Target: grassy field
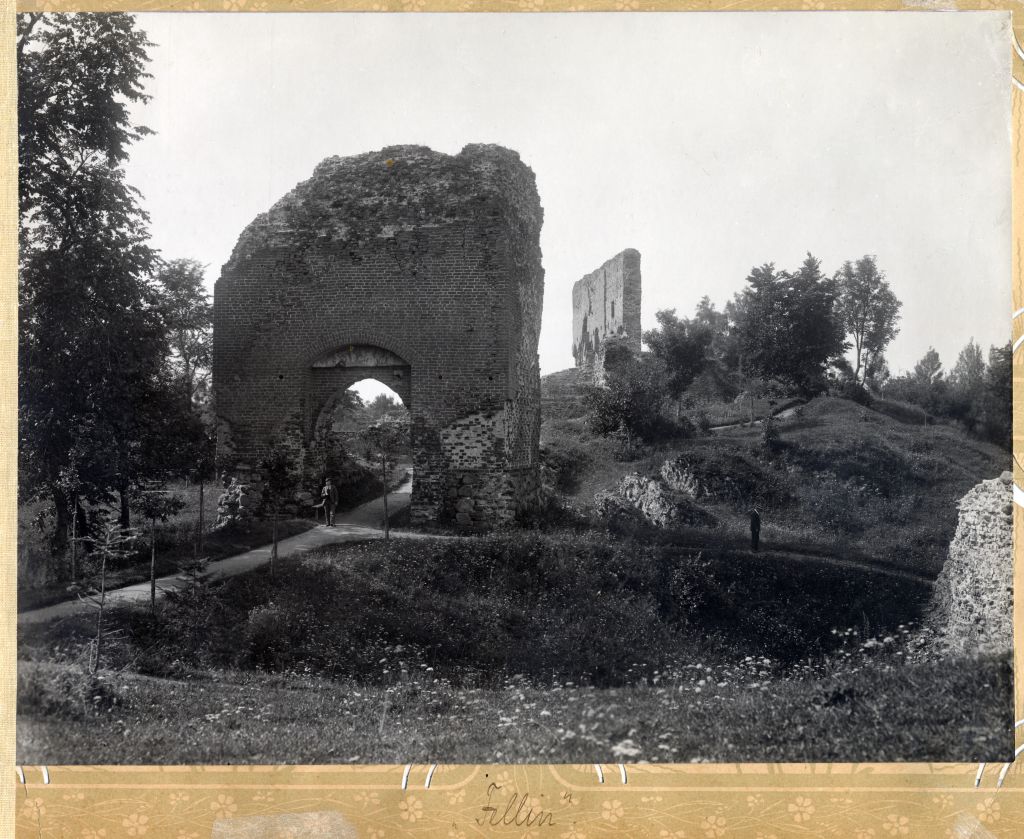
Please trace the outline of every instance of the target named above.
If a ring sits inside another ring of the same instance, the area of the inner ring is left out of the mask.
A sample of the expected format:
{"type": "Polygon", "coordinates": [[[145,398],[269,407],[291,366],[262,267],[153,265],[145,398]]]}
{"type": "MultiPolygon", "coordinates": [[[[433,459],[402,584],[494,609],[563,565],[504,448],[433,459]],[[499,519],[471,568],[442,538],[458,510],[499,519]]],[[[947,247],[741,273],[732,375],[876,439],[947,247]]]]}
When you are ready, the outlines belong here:
{"type": "Polygon", "coordinates": [[[281,562],[274,577],[265,567],[148,609],[110,609],[104,668],[94,677],[83,671],[94,629],[88,614],[24,629],[19,638],[19,759],[29,762],[125,761],[218,762],[443,760],[447,761],[776,760],[882,759],[955,760],[1002,759],[1011,746],[1011,687],[1008,661],[927,658],[912,622],[930,589],[925,582],[874,575],[859,569],[723,550],[711,557],[665,545],[646,545],[583,534],[516,533],[502,537],[343,545],[281,562]]]}
{"type": "Polygon", "coordinates": [[[62,691],[63,679],[88,680],[64,665],[22,663],[18,675],[23,707],[16,732],[19,763],[388,763],[785,761],[1003,761],[1012,755],[1011,677],[1009,661],[982,660],[855,668],[804,679],[765,679],[749,668],[745,680],[722,670],[693,668],[685,676],[660,683],[600,690],[566,685],[538,688],[517,680],[495,688],[459,687],[419,675],[389,686],[302,676],[215,670],[193,679],[160,679],[128,673],[104,672],[78,699],[62,691]]]}

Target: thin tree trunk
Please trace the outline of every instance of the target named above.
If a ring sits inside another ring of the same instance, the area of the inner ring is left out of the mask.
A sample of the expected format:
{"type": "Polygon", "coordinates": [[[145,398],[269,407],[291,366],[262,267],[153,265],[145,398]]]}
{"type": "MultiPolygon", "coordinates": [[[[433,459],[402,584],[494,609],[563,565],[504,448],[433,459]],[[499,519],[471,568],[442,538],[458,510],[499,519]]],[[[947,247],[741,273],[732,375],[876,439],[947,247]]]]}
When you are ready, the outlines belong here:
{"type": "Polygon", "coordinates": [[[105,576],[107,560],[107,554],[105,550],[101,559],[100,582],[100,595],[97,616],[96,633],[96,652],[92,672],[96,673],[100,666],[102,648],[103,626],[103,614],[105,602],[105,576]]]}
{"type": "Polygon", "coordinates": [[[131,527],[130,516],[130,510],[129,499],[127,489],[119,489],[120,507],[119,524],[122,531],[126,531],[131,527]]]}
{"type": "Polygon", "coordinates": [[[151,523],[151,602],[151,610],[155,611],[156,591],[156,577],[155,554],[155,518],[151,518],[151,523]]]}
{"type": "Polygon", "coordinates": [[[77,530],[78,508],[78,500],[76,496],[74,499],[74,507],[72,515],[71,538],[71,579],[73,583],[77,581],[77,530]]]}
{"type": "Polygon", "coordinates": [[[51,537],[51,547],[56,555],[66,547],[67,543],[68,520],[67,499],[62,490],[57,486],[51,486],[51,494],[55,511],[54,531],[51,537]]]}
{"type": "Polygon", "coordinates": [[[200,477],[199,486],[199,518],[197,540],[197,556],[201,554],[203,549],[204,527],[204,480],[200,477]]]}
{"type": "Polygon", "coordinates": [[[389,540],[389,526],[388,503],[388,481],[386,456],[382,454],[382,475],[384,483],[384,496],[383,500],[384,506],[384,538],[387,543],[389,540]]]}
{"type": "Polygon", "coordinates": [[[278,513],[275,506],[272,517],[272,541],[271,566],[271,575],[274,575],[275,562],[278,556],[278,513]]]}

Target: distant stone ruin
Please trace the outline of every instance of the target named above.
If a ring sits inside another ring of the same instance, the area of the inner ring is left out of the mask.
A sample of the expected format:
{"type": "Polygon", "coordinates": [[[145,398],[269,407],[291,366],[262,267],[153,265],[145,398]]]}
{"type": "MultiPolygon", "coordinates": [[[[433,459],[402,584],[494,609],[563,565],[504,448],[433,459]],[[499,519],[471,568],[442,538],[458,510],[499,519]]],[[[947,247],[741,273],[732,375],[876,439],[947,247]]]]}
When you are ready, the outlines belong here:
{"type": "Polygon", "coordinates": [[[397,146],[353,157],[327,159],[303,182],[244,230],[215,287],[213,384],[218,423],[218,453],[229,475],[251,498],[230,498],[235,507],[252,508],[261,486],[258,464],[271,445],[289,447],[299,460],[345,390],[362,379],[374,378],[397,391],[410,411],[414,479],[410,512],[413,523],[452,522],[477,529],[500,525],[536,502],[539,483],[539,368],[537,350],[542,311],[543,275],[539,237],[543,215],[533,173],[513,151],[494,145],[469,145],[454,157],[419,146],[397,146]]]}
{"type": "Polygon", "coordinates": [[[636,249],[626,249],[610,259],[599,268],[576,282],[573,287],[573,352],[575,363],[583,378],[599,384],[604,380],[604,350],[607,339],[613,336],[621,336],[638,355],[641,348],[641,322],[640,318],[641,288],[640,254],[636,249]]]}
{"type": "Polygon", "coordinates": [[[970,490],[959,502],[959,519],[948,557],[936,582],[927,618],[928,625],[938,633],[940,646],[959,654],[1008,653],[1012,648],[1013,611],[1012,606],[1012,572],[1013,564],[1012,527],[1013,505],[1011,472],[1004,472],[999,478],[983,481],[970,490]]]}

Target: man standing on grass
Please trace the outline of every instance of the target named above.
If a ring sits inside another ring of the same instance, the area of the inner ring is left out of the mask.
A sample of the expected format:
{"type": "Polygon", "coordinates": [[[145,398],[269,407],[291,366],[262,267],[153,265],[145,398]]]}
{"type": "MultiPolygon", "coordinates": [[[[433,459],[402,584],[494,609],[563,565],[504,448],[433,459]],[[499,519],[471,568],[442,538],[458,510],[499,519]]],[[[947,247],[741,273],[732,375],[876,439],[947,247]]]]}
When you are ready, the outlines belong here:
{"type": "Polygon", "coordinates": [[[330,477],[327,477],[323,488],[321,494],[325,511],[325,526],[334,527],[334,515],[338,502],[338,492],[330,477]]]}
{"type": "Polygon", "coordinates": [[[759,547],[759,538],[761,523],[761,518],[758,510],[755,505],[750,512],[750,521],[751,547],[752,551],[757,552],[759,547]]]}

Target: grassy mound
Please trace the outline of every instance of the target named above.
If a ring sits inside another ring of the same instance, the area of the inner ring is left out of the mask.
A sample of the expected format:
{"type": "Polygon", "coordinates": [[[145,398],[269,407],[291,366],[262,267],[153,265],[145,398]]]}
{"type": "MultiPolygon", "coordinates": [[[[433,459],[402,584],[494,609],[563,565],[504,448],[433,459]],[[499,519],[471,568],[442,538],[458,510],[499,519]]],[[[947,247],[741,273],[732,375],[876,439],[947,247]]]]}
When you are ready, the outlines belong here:
{"type": "Polygon", "coordinates": [[[762,542],[778,548],[796,547],[825,555],[866,557],[937,575],[957,525],[957,501],[980,480],[997,476],[1009,466],[1008,452],[972,438],[953,426],[916,424],[886,406],[880,412],[843,399],[818,398],[775,425],[781,437],[770,451],[764,448],[760,426],[724,429],[674,446],[650,447],[638,460],[622,461],[613,440],[589,437],[584,419],[546,421],[541,434],[550,461],[566,463],[573,479],[563,486],[566,499],[584,506],[592,504],[595,492],[612,488],[630,471],[656,478],[663,463],[671,459],[692,473],[700,487],[699,502],[724,523],[723,535],[743,539],[749,507],[756,503],[762,512],[762,542]],[[573,457],[574,447],[587,451],[588,458],[573,457]]]}
{"type": "MultiPolygon", "coordinates": [[[[917,581],[864,574],[863,570],[789,560],[769,554],[752,556],[723,549],[711,556],[673,546],[578,535],[519,534],[473,539],[406,541],[331,547],[281,564],[273,577],[267,567],[161,605],[157,611],[123,609],[112,619],[128,630],[122,648],[112,649],[109,664],[133,666],[156,675],[173,675],[181,666],[307,672],[379,683],[401,671],[430,667],[439,675],[459,683],[490,682],[521,674],[536,682],[567,681],[605,686],[630,684],[645,675],[682,667],[692,660],[731,661],[750,655],[766,656],[781,665],[834,649],[839,639],[831,630],[857,626],[865,633],[888,631],[915,619],[928,587],[917,581]]],[[[48,649],[83,649],[93,631],[90,621],[65,621],[51,630],[28,630],[22,637],[22,656],[48,658],[48,649]]]]}

